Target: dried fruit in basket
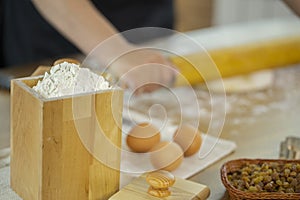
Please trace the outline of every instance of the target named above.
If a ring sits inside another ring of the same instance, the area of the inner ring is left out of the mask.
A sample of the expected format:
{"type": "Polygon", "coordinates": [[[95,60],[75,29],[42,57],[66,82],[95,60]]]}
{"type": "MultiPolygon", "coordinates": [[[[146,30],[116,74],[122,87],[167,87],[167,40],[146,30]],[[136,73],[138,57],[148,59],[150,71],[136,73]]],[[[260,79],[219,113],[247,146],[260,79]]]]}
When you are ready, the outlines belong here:
{"type": "Polygon", "coordinates": [[[237,189],[248,192],[267,192],[290,193],[300,193],[300,163],[288,163],[284,164],[272,163],[265,162],[261,164],[245,164],[239,169],[235,171],[227,173],[227,176],[230,183],[237,189]]]}

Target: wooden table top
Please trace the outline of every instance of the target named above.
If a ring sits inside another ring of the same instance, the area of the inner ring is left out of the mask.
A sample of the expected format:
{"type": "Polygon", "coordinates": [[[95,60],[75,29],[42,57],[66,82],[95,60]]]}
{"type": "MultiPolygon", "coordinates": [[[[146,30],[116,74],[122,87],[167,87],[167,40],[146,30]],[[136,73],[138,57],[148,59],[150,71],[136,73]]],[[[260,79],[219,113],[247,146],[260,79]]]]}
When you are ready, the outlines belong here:
{"type": "MultiPolygon", "coordinates": [[[[236,142],[237,148],[234,153],[212,165],[189,179],[208,186],[211,191],[210,199],[214,200],[221,199],[228,199],[225,189],[221,182],[220,175],[220,168],[226,161],[239,158],[278,158],[279,152],[280,142],[284,140],[288,136],[296,136],[300,137],[300,120],[299,116],[300,108],[300,92],[296,89],[300,87],[299,79],[300,71],[300,67],[287,68],[276,70],[274,87],[264,91],[260,91],[255,102],[251,102],[251,106],[248,105],[236,107],[233,102],[231,109],[236,109],[236,112],[232,112],[227,115],[224,128],[220,137],[226,139],[236,142]],[[239,116],[233,116],[239,112],[241,108],[244,112],[239,116]],[[264,96],[263,101],[259,95],[264,96]]],[[[10,113],[10,95],[8,91],[0,90],[0,148],[9,147],[10,113]]],[[[236,96],[228,95],[232,99],[236,98],[237,100],[244,99],[245,94],[236,94],[236,96]]],[[[195,37],[201,35],[196,33],[195,37]]],[[[251,94],[246,95],[251,96],[251,94]]]]}
{"type": "MultiPolygon", "coordinates": [[[[300,84],[297,77],[300,73],[300,67],[291,67],[277,70],[275,84],[281,85],[269,90],[261,91],[260,95],[272,92],[279,94],[272,97],[278,96],[278,99],[269,99],[264,108],[262,104],[258,107],[253,104],[251,110],[248,115],[241,116],[239,121],[237,123],[235,116],[228,116],[226,119],[225,125],[220,138],[231,140],[236,142],[237,148],[235,152],[229,156],[221,160],[192,177],[189,179],[206,185],[211,189],[211,194],[210,199],[227,199],[224,186],[222,185],[219,171],[222,165],[228,160],[239,158],[278,158],[279,152],[280,142],[284,140],[288,136],[300,136],[300,120],[299,116],[300,108],[300,92],[297,92],[297,88],[300,84]],[[253,116],[253,110],[258,108],[263,109],[260,114],[253,116]],[[287,79],[291,82],[284,83],[287,79]],[[282,84],[287,86],[281,87],[282,84]],[[277,103],[277,107],[273,106],[277,103]]],[[[9,146],[10,102],[10,95],[8,91],[1,90],[0,93],[0,148],[7,147],[9,146]]],[[[236,94],[238,97],[243,98],[243,94],[236,94]]]]}

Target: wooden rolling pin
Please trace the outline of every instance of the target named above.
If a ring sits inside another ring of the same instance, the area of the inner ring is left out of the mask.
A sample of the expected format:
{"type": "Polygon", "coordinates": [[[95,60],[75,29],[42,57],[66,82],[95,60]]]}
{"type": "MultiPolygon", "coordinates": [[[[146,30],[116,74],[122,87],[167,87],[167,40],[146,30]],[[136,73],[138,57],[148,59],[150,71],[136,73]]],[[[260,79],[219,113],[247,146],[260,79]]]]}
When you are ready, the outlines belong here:
{"type": "MultiPolygon", "coordinates": [[[[169,58],[174,65],[179,69],[180,73],[176,79],[175,86],[191,84],[193,85],[204,82],[204,80],[212,80],[220,77],[226,77],[245,74],[264,69],[268,69],[278,67],[288,66],[293,64],[300,63],[300,36],[289,36],[291,37],[278,38],[265,41],[257,41],[240,45],[216,49],[208,51],[208,55],[206,52],[200,52],[187,55],[183,57],[178,56],[169,58]]],[[[42,74],[39,70],[37,74],[42,74]]],[[[42,69],[45,71],[48,69],[42,69]]]]}
{"type": "Polygon", "coordinates": [[[279,38],[266,41],[259,41],[235,46],[212,50],[208,51],[208,54],[204,52],[196,53],[184,56],[185,57],[170,57],[170,59],[175,66],[177,66],[181,73],[176,80],[175,85],[179,86],[188,84],[189,83],[193,85],[195,84],[204,82],[204,80],[211,80],[220,77],[227,77],[237,75],[245,74],[259,70],[285,66],[300,63],[300,36],[289,36],[291,37],[279,38]],[[220,74],[218,74],[215,66],[216,66],[220,74]],[[213,60],[215,64],[210,61],[213,60]]]}

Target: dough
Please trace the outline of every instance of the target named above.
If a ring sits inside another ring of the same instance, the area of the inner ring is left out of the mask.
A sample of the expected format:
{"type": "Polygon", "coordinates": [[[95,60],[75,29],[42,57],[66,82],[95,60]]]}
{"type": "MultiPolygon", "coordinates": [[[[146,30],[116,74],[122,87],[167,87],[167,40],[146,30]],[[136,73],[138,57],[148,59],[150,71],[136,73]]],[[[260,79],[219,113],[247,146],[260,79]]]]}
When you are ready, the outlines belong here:
{"type": "MultiPolygon", "coordinates": [[[[236,76],[228,78],[223,78],[223,80],[224,88],[226,93],[238,93],[256,91],[262,90],[270,88],[273,84],[274,80],[274,74],[273,70],[264,70],[262,71],[261,71],[245,75],[236,76]]],[[[223,92],[222,81],[222,80],[212,80],[214,81],[209,81],[205,87],[206,88],[208,89],[208,84],[210,92],[223,92]]]]}

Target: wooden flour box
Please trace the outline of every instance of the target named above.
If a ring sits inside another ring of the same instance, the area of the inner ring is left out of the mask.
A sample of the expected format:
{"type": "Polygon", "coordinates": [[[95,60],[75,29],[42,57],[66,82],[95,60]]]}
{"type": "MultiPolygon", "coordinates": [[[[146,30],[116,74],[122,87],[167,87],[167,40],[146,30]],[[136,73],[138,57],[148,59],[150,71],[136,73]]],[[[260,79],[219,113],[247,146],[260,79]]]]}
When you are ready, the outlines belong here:
{"type": "Polygon", "coordinates": [[[25,200],[65,200],[106,199],[119,190],[121,133],[123,94],[122,89],[111,89],[98,92],[58,98],[45,99],[30,88],[42,77],[31,77],[13,80],[11,90],[11,188],[25,200]]]}

